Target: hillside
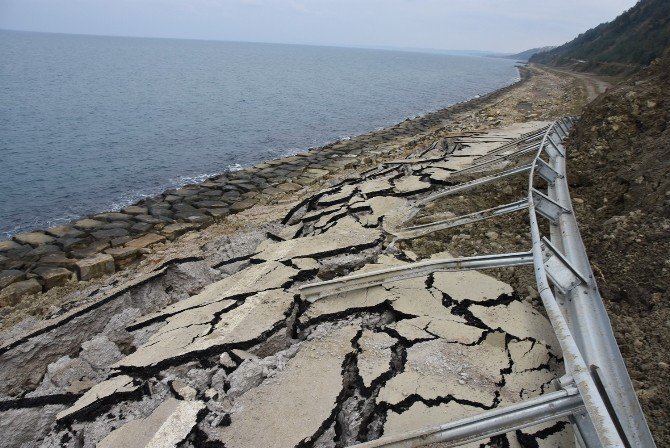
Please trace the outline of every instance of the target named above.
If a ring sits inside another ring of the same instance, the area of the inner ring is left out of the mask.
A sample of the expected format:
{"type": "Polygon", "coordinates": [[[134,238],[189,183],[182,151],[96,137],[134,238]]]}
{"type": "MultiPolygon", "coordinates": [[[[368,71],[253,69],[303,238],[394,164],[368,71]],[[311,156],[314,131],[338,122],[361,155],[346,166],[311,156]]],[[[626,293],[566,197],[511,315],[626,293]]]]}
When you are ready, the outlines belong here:
{"type": "Polygon", "coordinates": [[[510,59],[523,61],[527,61],[536,54],[547,52],[557,47],[553,46],[546,46],[542,47],[534,48],[520,52],[515,54],[502,56],[507,59],[510,59]]]}
{"type": "Polygon", "coordinates": [[[550,51],[534,55],[530,58],[530,62],[540,63],[555,66],[566,66],[575,70],[586,71],[609,75],[625,75],[630,74],[649,64],[663,53],[664,49],[670,45],[670,0],[641,0],[633,7],[619,16],[611,22],[604,23],[587,31],[571,41],[550,51]]]}
{"type": "Polygon", "coordinates": [[[670,382],[670,359],[667,350],[670,344],[670,290],[668,283],[670,240],[670,120],[670,50],[664,57],[626,81],[610,89],[586,108],[568,141],[568,175],[580,229],[620,346],[642,405],[659,447],[670,446],[670,409],[665,398],[667,386],[670,382]]]}

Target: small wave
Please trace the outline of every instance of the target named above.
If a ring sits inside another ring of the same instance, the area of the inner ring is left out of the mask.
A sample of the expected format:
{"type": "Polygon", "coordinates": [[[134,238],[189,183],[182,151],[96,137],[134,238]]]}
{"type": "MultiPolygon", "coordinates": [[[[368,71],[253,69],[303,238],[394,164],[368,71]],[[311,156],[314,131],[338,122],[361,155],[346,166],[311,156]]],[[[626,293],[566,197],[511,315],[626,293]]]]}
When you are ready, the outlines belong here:
{"type": "Polygon", "coordinates": [[[0,240],[10,239],[15,235],[20,233],[33,231],[39,229],[46,229],[60,225],[63,225],[80,218],[80,215],[76,214],[68,214],[61,217],[51,219],[33,218],[29,223],[18,225],[8,230],[0,232],[0,240]]]}
{"type": "MultiPolygon", "coordinates": [[[[203,182],[206,180],[219,174],[220,173],[203,173],[203,174],[187,176],[179,176],[176,181],[171,182],[173,185],[173,187],[179,187],[190,184],[195,184],[203,182]]],[[[230,169],[231,172],[236,170],[230,169]]]]}
{"type": "Polygon", "coordinates": [[[237,163],[233,164],[227,166],[228,170],[232,172],[237,171],[239,171],[243,169],[243,167],[241,164],[237,163]]]}

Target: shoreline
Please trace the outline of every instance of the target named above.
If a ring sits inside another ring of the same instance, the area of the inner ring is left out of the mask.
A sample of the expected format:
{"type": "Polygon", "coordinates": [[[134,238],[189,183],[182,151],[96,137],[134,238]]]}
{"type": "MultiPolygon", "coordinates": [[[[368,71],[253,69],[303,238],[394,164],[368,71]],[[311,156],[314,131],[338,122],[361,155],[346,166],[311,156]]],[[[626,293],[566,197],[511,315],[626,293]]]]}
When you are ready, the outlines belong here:
{"type": "MultiPolygon", "coordinates": [[[[120,211],[127,207],[137,205],[143,201],[152,199],[164,195],[169,191],[203,183],[239,171],[252,169],[257,165],[245,166],[235,163],[229,165],[225,171],[185,175],[181,175],[168,179],[160,186],[156,187],[145,193],[138,191],[132,191],[117,199],[104,200],[99,203],[107,204],[99,207],[93,207],[93,211],[81,215],[69,214],[65,216],[53,218],[42,218],[36,217],[32,220],[33,224],[18,225],[11,229],[0,232],[0,242],[7,240],[12,240],[15,235],[34,232],[42,232],[54,227],[71,225],[79,220],[92,217],[99,214],[120,211]]],[[[390,124],[359,134],[341,137],[334,140],[330,140],[316,146],[300,149],[286,149],[279,151],[282,155],[264,161],[260,164],[273,162],[343,143],[363,137],[385,132],[407,121],[418,120],[429,115],[439,113],[460,105],[466,104],[517,84],[522,81],[520,66],[516,65],[517,75],[514,81],[509,84],[482,95],[477,95],[469,99],[455,103],[446,107],[431,111],[423,112],[411,118],[407,117],[399,121],[389,120],[390,124]]]]}
{"type": "Polygon", "coordinates": [[[166,190],[159,194],[143,198],[123,208],[89,215],[54,227],[15,234],[9,239],[0,240],[0,307],[16,305],[21,297],[45,291],[77,281],[89,281],[133,266],[151,252],[152,245],[173,241],[185,233],[203,229],[230,216],[255,206],[271,204],[281,196],[292,195],[306,188],[321,184],[334,175],[362,167],[376,165],[381,159],[398,156],[401,146],[444,125],[444,121],[457,114],[477,109],[525,83],[531,76],[527,66],[517,66],[519,73],[518,81],[484,95],[377,130],[333,142],[292,155],[275,159],[250,167],[213,176],[204,181],[166,190]]]}

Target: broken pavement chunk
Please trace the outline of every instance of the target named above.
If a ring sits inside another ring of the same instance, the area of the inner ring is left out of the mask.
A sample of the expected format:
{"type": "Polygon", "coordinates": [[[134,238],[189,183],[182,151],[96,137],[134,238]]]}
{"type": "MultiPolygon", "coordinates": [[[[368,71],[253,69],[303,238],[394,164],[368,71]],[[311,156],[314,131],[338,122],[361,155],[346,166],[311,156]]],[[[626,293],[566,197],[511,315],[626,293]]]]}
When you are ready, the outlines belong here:
{"type": "Polygon", "coordinates": [[[366,329],[359,340],[359,344],[361,351],[358,357],[358,368],[365,387],[370,387],[373,381],[389,370],[392,356],[391,348],[397,341],[386,333],[374,332],[366,329]]]}
{"type": "Polygon", "coordinates": [[[285,240],[296,238],[301,229],[302,229],[303,225],[302,223],[291,225],[285,225],[281,231],[278,234],[279,237],[285,240]]]}
{"type": "Polygon", "coordinates": [[[253,256],[253,259],[269,261],[289,260],[293,258],[304,257],[316,258],[346,251],[350,249],[359,248],[363,249],[373,245],[381,238],[381,233],[377,230],[365,228],[352,219],[343,218],[327,232],[318,235],[292,239],[290,240],[263,244],[259,253],[253,256]]]}
{"type": "Polygon", "coordinates": [[[312,258],[298,258],[292,261],[293,265],[302,271],[314,271],[319,269],[320,265],[318,261],[312,258]]]}
{"type": "Polygon", "coordinates": [[[390,325],[387,327],[397,332],[399,336],[408,341],[428,340],[436,338],[425,330],[431,319],[423,316],[410,319],[404,319],[390,325]]]}
{"type": "Polygon", "coordinates": [[[560,354],[560,348],[554,332],[551,325],[547,319],[534,309],[532,305],[526,302],[513,301],[507,305],[501,305],[488,307],[474,304],[469,307],[469,311],[478,319],[491,329],[499,329],[507,333],[520,339],[525,339],[530,338],[535,340],[544,342],[551,350],[555,354],[560,354]]]}
{"type": "Polygon", "coordinates": [[[441,169],[440,166],[435,166],[431,165],[431,166],[421,171],[421,173],[425,175],[429,175],[429,179],[433,181],[438,183],[447,181],[451,176],[451,170],[445,169],[441,169]]]}
{"type": "Polygon", "coordinates": [[[438,294],[426,289],[425,282],[427,277],[418,277],[414,278],[393,282],[383,284],[396,298],[393,304],[394,309],[405,314],[417,316],[431,316],[436,317],[442,314],[447,314],[451,315],[447,308],[443,306],[441,299],[438,294]]]}
{"type": "Polygon", "coordinates": [[[513,362],[513,372],[521,372],[527,370],[536,369],[541,366],[549,364],[550,356],[546,346],[538,342],[527,340],[523,340],[521,341],[511,341],[508,346],[511,358],[513,362]]]}
{"type": "Polygon", "coordinates": [[[549,369],[541,369],[539,370],[534,370],[514,373],[505,377],[506,381],[501,391],[501,404],[506,405],[522,399],[527,399],[535,397],[545,392],[545,390],[554,390],[550,387],[550,383],[556,379],[557,375],[549,369]]]}
{"type": "Polygon", "coordinates": [[[381,286],[376,286],[369,288],[356,290],[329,296],[309,304],[309,307],[305,311],[300,318],[301,324],[307,324],[310,320],[332,315],[336,315],[345,312],[372,308],[381,304],[394,298],[393,294],[389,292],[381,286]]]}
{"type": "Polygon", "coordinates": [[[520,448],[535,445],[542,448],[557,448],[574,446],[575,435],[572,427],[567,420],[560,420],[558,421],[551,421],[521,429],[516,431],[514,437],[510,437],[510,448],[520,448]]]}
{"type": "Polygon", "coordinates": [[[74,417],[78,414],[84,412],[89,411],[95,407],[102,405],[109,400],[112,396],[126,395],[136,391],[140,386],[133,384],[133,378],[125,375],[120,375],[97,384],[90,389],[70,407],[57,414],[57,420],[60,421],[74,417]]]}
{"type": "Polygon", "coordinates": [[[387,191],[390,191],[392,188],[388,178],[381,178],[383,179],[367,180],[360,184],[359,190],[363,195],[368,196],[387,191]]]}
{"type": "Polygon", "coordinates": [[[473,344],[481,338],[483,330],[467,324],[466,320],[462,317],[452,314],[450,310],[443,305],[441,299],[428,290],[418,288],[425,280],[425,276],[421,278],[406,280],[389,284],[393,286],[392,292],[395,292],[397,298],[391,303],[394,309],[404,314],[424,317],[425,331],[449,341],[464,344],[473,344]],[[412,281],[417,286],[413,289],[408,288],[412,281]]]}
{"type": "Polygon", "coordinates": [[[130,421],[112,432],[97,444],[97,448],[139,447],[152,448],[166,448],[177,447],[192,431],[198,420],[198,414],[206,408],[205,403],[198,401],[184,401],[168,398],[146,418],[130,421]]]}
{"type": "Polygon", "coordinates": [[[427,327],[428,332],[445,340],[452,342],[457,342],[463,344],[473,344],[480,340],[484,332],[482,329],[472,326],[467,324],[465,320],[457,316],[452,316],[452,318],[440,318],[431,320],[427,327]]]}
{"type": "Polygon", "coordinates": [[[343,204],[339,204],[334,205],[308,212],[302,218],[303,222],[315,221],[321,218],[339,213],[346,210],[343,204]]]}
{"type": "Polygon", "coordinates": [[[362,214],[359,219],[364,226],[373,226],[377,224],[379,219],[383,218],[385,224],[390,221],[401,223],[406,219],[405,214],[409,210],[408,201],[402,198],[382,196],[377,196],[357,204],[357,207],[368,207],[373,211],[368,214],[362,214]]]}
{"type": "Polygon", "coordinates": [[[346,355],[353,351],[351,341],[360,329],[359,325],[351,324],[339,329],[326,331],[321,335],[303,343],[296,355],[287,362],[285,369],[273,377],[267,379],[257,387],[250,390],[236,400],[231,413],[231,424],[226,427],[214,429],[210,438],[224,443],[227,448],[292,448],[314,435],[331,415],[342,388],[342,366],[346,355]],[[291,417],[286,417],[289,410],[291,417]]]}
{"type": "Polygon", "coordinates": [[[431,184],[427,182],[421,180],[420,176],[406,176],[394,182],[395,190],[399,192],[400,194],[409,195],[417,194],[426,191],[431,188],[431,184]]]}
{"type": "Polygon", "coordinates": [[[342,186],[339,192],[335,193],[331,193],[323,196],[319,199],[318,204],[321,205],[328,205],[338,203],[346,200],[353,195],[356,189],[356,185],[347,184],[342,186]]]}
{"type": "Polygon", "coordinates": [[[389,380],[379,393],[378,402],[386,402],[392,405],[397,404],[415,394],[425,400],[452,397],[457,400],[480,403],[484,408],[494,405],[502,377],[501,370],[508,367],[509,361],[505,349],[484,342],[473,346],[467,346],[438,339],[418,343],[407,349],[407,360],[404,371],[389,380]]]}
{"type": "Polygon", "coordinates": [[[222,314],[234,301],[215,302],[206,306],[186,310],[169,318],[167,325],[162,327],[150,338],[148,342],[119,362],[115,366],[139,368],[153,366],[173,358],[181,357],[213,348],[258,340],[270,333],[285,320],[293,304],[293,295],[279,290],[270,290],[249,297],[240,306],[222,314]]]}
{"type": "Polygon", "coordinates": [[[408,409],[401,413],[397,413],[391,410],[388,411],[386,421],[384,425],[384,436],[390,436],[436,425],[441,425],[482,413],[483,409],[453,402],[442,403],[437,406],[428,406],[421,402],[417,402],[411,405],[408,409]]]}
{"type": "Polygon", "coordinates": [[[189,309],[203,306],[230,298],[253,293],[268,289],[279,288],[289,283],[300,271],[277,262],[269,262],[252,265],[223,279],[206,286],[200,293],[169,306],[156,313],[145,316],[137,320],[130,328],[136,328],[156,320],[168,317],[189,309]]]}
{"type": "Polygon", "coordinates": [[[434,273],[434,278],[433,287],[445,293],[455,301],[469,300],[479,302],[489,300],[493,300],[504,294],[510,295],[513,291],[511,286],[494,278],[494,277],[473,270],[461,271],[438,272],[434,273]]]}

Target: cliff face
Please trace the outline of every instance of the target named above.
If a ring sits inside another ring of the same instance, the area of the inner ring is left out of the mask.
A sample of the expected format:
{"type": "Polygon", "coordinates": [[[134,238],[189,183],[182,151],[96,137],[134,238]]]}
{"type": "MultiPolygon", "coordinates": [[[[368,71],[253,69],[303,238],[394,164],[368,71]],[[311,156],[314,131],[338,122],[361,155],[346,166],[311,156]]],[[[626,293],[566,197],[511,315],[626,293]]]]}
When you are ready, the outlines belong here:
{"type": "Polygon", "coordinates": [[[612,75],[624,75],[633,73],[659,57],[670,43],[670,2],[666,0],[641,0],[632,8],[622,14],[611,22],[605,23],[587,31],[571,41],[550,51],[539,53],[531,57],[530,61],[555,66],[566,66],[576,70],[612,75]]]}
{"type": "Polygon", "coordinates": [[[670,50],[665,56],[626,82],[618,85],[602,95],[587,107],[569,139],[568,175],[581,231],[623,354],[658,445],[670,447],[670,410],[665,402],[664,389],[670,382],[670,358],[666,350],[670,345],[670,290],[669,286],[670,254],[670,125],[670,50]]]}

